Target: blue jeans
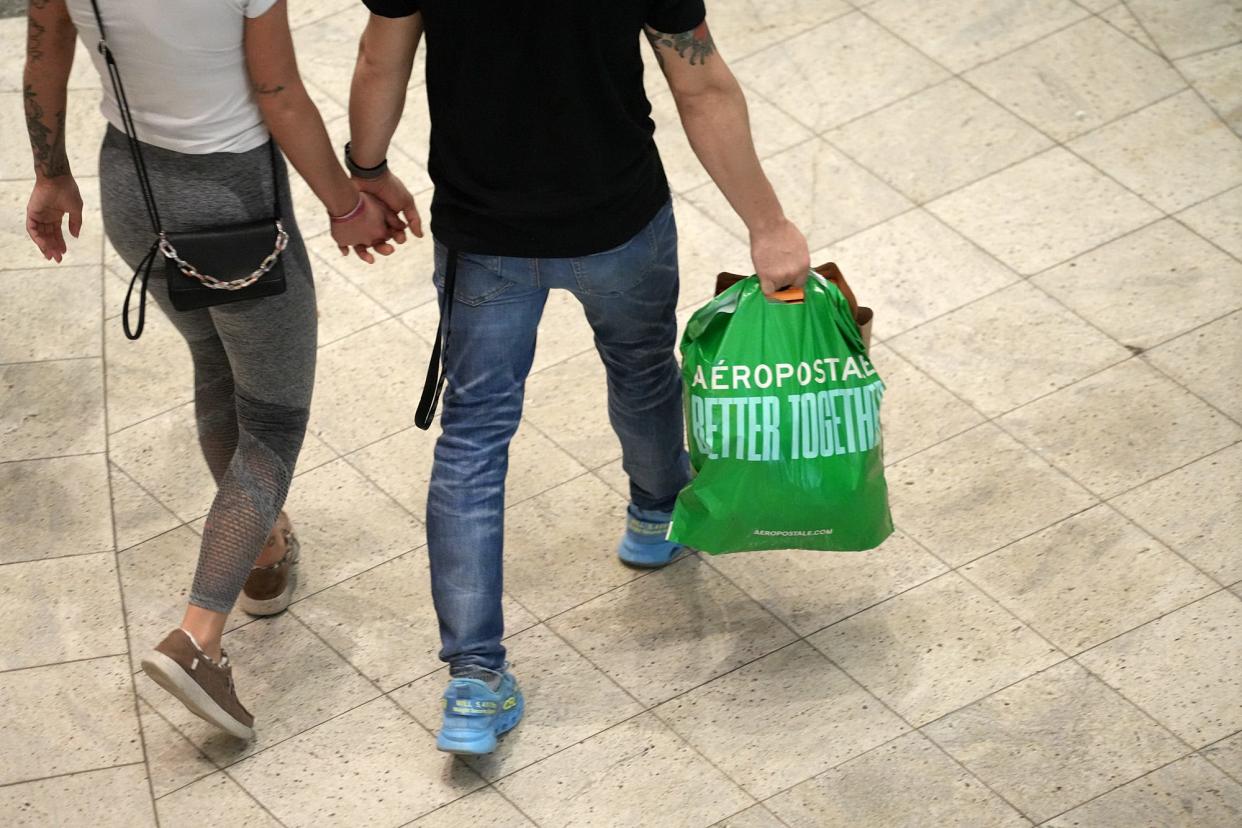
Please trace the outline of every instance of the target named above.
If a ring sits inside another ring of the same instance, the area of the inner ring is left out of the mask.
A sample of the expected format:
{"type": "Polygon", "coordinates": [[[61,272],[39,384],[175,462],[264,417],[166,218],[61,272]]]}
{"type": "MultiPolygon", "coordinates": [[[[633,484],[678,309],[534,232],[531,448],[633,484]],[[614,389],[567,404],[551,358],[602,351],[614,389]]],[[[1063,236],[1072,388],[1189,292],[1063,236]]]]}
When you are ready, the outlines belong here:
{"type": "MultiPolygon", "coordinates": [[[[505,664],[502,606],[504,493],[509,444],[521,418],[525,382],[533,362],[537,329],[550,288],[570,290],[583,305],[607,373],[609,418],[621,444],[634,507],[670,511],[677,494],[690,478],[684,436],[680,371],[674,354],[678,289],[676,227],[670,203],[640,233],[618,248],[579,258],[529,259],[461,254],[445,359],[448,379],[428,496],[427,527],[433,597],[442,639],[440,658],[450,664],[452,675],[467,673],[475,666],[499,671],[505,664]]],[[[442,303],[447,250],[435,244],[436,281],[442,303]]]]}

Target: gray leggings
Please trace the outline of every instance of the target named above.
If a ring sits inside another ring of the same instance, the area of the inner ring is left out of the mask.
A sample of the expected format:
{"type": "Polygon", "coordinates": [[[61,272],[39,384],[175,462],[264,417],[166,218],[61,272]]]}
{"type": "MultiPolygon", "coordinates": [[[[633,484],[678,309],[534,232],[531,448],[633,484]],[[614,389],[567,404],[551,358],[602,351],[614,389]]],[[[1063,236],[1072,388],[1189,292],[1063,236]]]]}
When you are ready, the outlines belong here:
{"type": "MultiPolygon", "coordinates": [[[[194,364],[195,406],[199,443],[218,488],[207,519],[189,602],[199,607],[229,613],[284,503],[305,432],[315,372],[317,324],[313,279],[306,250],[293,218],[287,174],[282,160],[278,167],[285,226],[291,238],[282,257],[288,284],[285,294],[184,312],[172,309],[158,258],[148,291],[187,341],[194,364]]],[[[269,217],[273,201],[271,163],[267,146],[242,153],[183,154],[143,144],[143,151],[163,224],[169,231],[190,230],[269,217]]],[[[105,230],[114,247],[132,269],[143,257],[154,240],[124,134],[109,126],[100,154],[101,201],[105,230]]],[[[123,347],[148,347],[148,359],[159,360],[164,356],[141,340],[123,347]]]]}

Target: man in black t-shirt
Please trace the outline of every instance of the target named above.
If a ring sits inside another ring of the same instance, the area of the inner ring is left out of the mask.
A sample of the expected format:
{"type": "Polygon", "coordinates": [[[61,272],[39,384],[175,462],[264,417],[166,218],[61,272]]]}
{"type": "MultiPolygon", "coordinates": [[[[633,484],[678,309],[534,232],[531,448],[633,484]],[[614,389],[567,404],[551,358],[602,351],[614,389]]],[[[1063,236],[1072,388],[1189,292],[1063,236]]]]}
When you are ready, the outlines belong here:
{"type": "MultiPolygon", "coordinates": [[[[645,32],[674,95],[684,128],[698,157],[749,230],[753,262],[766,293],[805,282],[810,260],[804,236],[787,220],[755,154],[743,92],[714,47],[702,0],[364,0],[372,14],[363,36],[350,101],[351,140],[346,158],[360,185],[403,215],[417,236],[423,233],[413,198],[386,166],[386,151],[401,114],[416,49],[425,40],[427,92],[431,124],[428,168],[435,187],[431,210],[445,339],[443,364],[447,385],[426,510],[432,589],[442,640],[441,658],[451,666],[438,748],[463,755],[487,753],[522,716],[523,698],[506,666],[501,608],[504,488],[509,442],[520,422],[524,384],[533,359],[536,331],[549,289],[568,289],[582,302],[607,371],[610,421],[620,441],[631,497],[618,557],[630,566],[657,567],[670,563],[680,550],[665,538],[675,496],[689,479],[682,420],[680,375],[674,354],[678,281],[675,224],[644,87],[639,32],[645,32]]],[[[539,605],[555,612],[591,595],[600,578],[583,570],[581,595],[539,596],[539,605]]],[[[550,545],[530,566],[562,567],[573,553],[550,545]]]]}

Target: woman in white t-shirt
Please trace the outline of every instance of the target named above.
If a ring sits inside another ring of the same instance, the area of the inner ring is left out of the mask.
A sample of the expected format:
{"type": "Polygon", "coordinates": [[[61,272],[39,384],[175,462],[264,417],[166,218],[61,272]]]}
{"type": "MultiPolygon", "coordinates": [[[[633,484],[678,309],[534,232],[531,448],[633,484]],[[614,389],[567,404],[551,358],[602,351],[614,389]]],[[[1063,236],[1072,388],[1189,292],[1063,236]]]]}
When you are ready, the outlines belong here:
{"type": "MultiPolygon", "coordinates": [[[[121,78],[162,227],[173,233],[271,218],[276,199],[290,240],[282,255],[287,287],[278,295],[187,311],[174,311],[163,283],[150,290],[189,346],[194,365],[195,407],[200,446],[219,488],[207,517],[187,609],[180,624],[141,661],[146,671],[195,713],[238,737],[250,738],[254,721],[235,695],[231,667],[220,645],[225,621],[236,601],[252,615],[278,614],[290,603],[299,548],[282,508],[305,433],[315,369],[316,307],[310,263],[293,215],[285,166],[268,144],[274,138],[332,217],[332,236],[341,249],[373,262],[372,250],[389,254],[388,240],[405,241],[401,223],[376,200],[358,192],[336,158],[320,116],[299,78],[284,0],[95,0],[121,78]]],[[[46,258],[60,262],[68,250],[61,222],[77,237],[82,221],[82,202],[65,153],[66,88],[77,35],[88,48],[104,81],[103,115],[110,122],[100,154],[100,183],[104,230],[121,257],[135,269],[151,249],[154,233],[104,59],[92,0],[31,0],[24,90],[36,180],[27,210],[27,230],[46,258]]]]}

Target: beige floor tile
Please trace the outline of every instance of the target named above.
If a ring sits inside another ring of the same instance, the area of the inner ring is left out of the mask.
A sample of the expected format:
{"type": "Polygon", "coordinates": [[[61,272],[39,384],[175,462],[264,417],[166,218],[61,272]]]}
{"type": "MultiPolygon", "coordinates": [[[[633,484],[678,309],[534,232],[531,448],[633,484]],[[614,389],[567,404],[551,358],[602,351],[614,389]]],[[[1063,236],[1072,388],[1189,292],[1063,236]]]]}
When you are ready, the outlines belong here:
{"type": "Polygon", "coordinates": [[[158,800],[157,807],[162,825],[174,826],[190,826],[210,820],[213,824],[220,818],[227,820],[227,824],[239,826],[257,826],[261,828],[279,828],[280,824],[267,812],[241,787],[223,772],[217,772],[158,800]]]}
{"type": "Polygon", "coordinates": [[[449,760],[434,749],[433,738],[387,698],[380,698],[324,723],[238,765],[230,774],[287,826],[400,825],[464,795],[483,784],[465,765],[449,760]],[[304,794],[308,787],[319,795],[310,798],[304,794]]]}
{"type": "Polygon", "coordinates": [[[1098,18],[1089,19],[967,73],[966,78],[992,97],[1058,141],[1067,141],[1184,88],[1185,82],[1168,63],[1098,18]]]}
{"type": "Polygon", "coordinates": [[[199,553],[201,538],[187,527],[182,527],[153,538],[121,552],[117,557],[126,609],[126,626],[133,669],[139,669],[139,660],[152,648],[180,621],[185,609],[199,553]]]}
{"type": "Polygon", "coordinates": [[[983,425],[888,468],[887,475],[896,523],[945,562],[956,567],[1091,506],[1095,501],[1088,492],[992,425],[983,425]]]}
{"type": "Polygon", "coordinates": [[[1235,130],[1242,129],[1242,42],[1219,50],[1186,58],[1176,62],[1177,67],[1183,72],[1221,118],[1235,130]]]}
{"type": "MultiPolygon", "coordinates": [[[[806,236],[810,250],[822,247],[899,214],[912,206],[907,199],[824,141],[814,139],[771,157],[764,162],[764,168],[782,202],[785,214],[806,236]]],[[[747,238],[745,227],[714,184],[708,184],[684,194],[688,200],[739,238],[747,238]]]]}
{"type": "Polygon", "coordinates": [[[1179,214],[1178,218],[1198,233],[1233,255],[1236,258],[1242,259],[1242,187],[1237,187],[1191,208],[1179,214]]]}
{"type": "Polygon", "coordinates": [[[593,468],[609,463],[621,456],[621,447],[608,421],[605,371],[597,352],[586,352],[531,376],[526,384],[524,418],[587,468],[593,468]]]}
{"type": "Polygon", "coordinates": [[[1021,273],[1032,274],[1066,260],[1160,217],[1158,211],[1063,149],[1057,147],[929,204],[927,209],[1021,273]]]}
{"type": "Polygon", "coordinates": [[[124,622],[113,553],[103,553],[12,564],[0,568],[0,669],[7,670],[71,660],[126,653],[124,622]]]}
{"type": "MultiPolygon", "coordinates": [[[[1158,47],[1125,3],[1119,2],[1109,8],[1099,11],[1100,18],[1109,23],[1123,33],[1154,53],[1159,53],[1158,47]]],[[[1106,5],[1112,0],[1101,0],[1106,5]]]]}
{"type": "Polygon", "coordinates": [[[921,735],[913,732],[839,766],[774,797],[765,804],[787,825],[797,828],[818,828],[829,825],[897,826],[931,824],[948,828],[1013,828],[1030,825],[1020,815],[921,735]]]}
{"type": "Polygon", "coordinates": [[[101,355],[100,309],[98,291],[103,276],[101,266],[68,266],[51,270],[0,270],[0,292],[5,297],[0,309],[0,363],[95,356],[101,355]]]}
{"type": "Polygon", "coordinates": [[[289,4],[289,19],[291,28],[297,29],[346,9],[352,8],[356,5],[349,0],[292,0],[289,4]]]}
{"type": "Polygon", "coordinates": [[[1236,779],[1242,776],[1242,731],[1200,750],[1200,753],[1218,767],[1228,773],[1236,779]]]}
{"type": "Polygon", "coordinates": [[[806,643],[796,642],[656,708],[654,713],[755,798],[765,798],[908,731],[908,726],[806,643]]]}
{"type": "Polygon", "coordinates": [[[674,200],[676,221],[678,229],[678,250],[680,281],[679,308],[702,306],[713,296],[717,273],[724,272],[751,274],[754,269],[748,244],[736,237],[684,199],[677,196],[674,200]]]}
{"type": "Polygon", "coordinates": [[[112,550],[113,545],[106,462],[102,454],[77,457],[0,463],[0,563],[112,550]]]}
{"type": "Polygon", "coordinates": [[[1242,599],[1227,591],[1222,591],[1139,628],[1083,654],[1078,660],[1195,748],[1214,742],[1242,728],[1242,705],[1237,704],[1242,689],[1238,675],[1242,674],[1242,649],[1236,645],[1242,632],[1242,599]]]}
{"type": "Polygon", "coordinates": [[[254,622],[225,635],[223,645],[233,663],[238,697],[255,717],[256,738],[248,744],[235,739],[199,718],[143,674],[137,677],[139,695],[218,765],[229,765],[244,757],[270,747],[375,698],[380,692],[295,618],[287,615],[254,622]]]}
{"type": "MultiPolygon", "coordinates": [[[[79,176],[97,175],[99,151],[107,123],[99,111],[101,92],[97,89],[77,89],[68,94],[65,118],[66,153],[71,169],[79,176]]],[[[0,152],[0,179],[23,179],[35,175],[29,141],[23,138],[4,142],[0,152]]],[[[25,136],[25,117],[24,94],[17,91],[0,93],[0,131],[12,136],[25,136]]]]}
{"type": "MultiPolygon", "coordinates": [[[[27,234],[22,219],[33,185],[33,178],[0,182],[0,213],[13,218],[0,225],[0,270],[18,269],[55,268],[61,266],[44,258],[27,234]]],[[[61,262],[68,266],[97,266],[101,262],[103,234],[98,181],[97,177],[85,177],[83,173],[94,172],[83,169],[78,173],[77,182],[84,206],[81,235],[75,239],[67,233],[67,219],[64,232],[68,251],[61,262]]]]}
{"type": "Polygon", "coordinates": [[[794,635],[751,599],[694,557],[686,558],[667,569],[613,591],[552,620],[548,625],[645,705],[657,704],[770,652],[794,639],[794,635]]]}
{"type": "Polygon", "coordinates": [[[894,463],[981,423],[984,417],[882,343],[872,345],[871,357],[886,385],[882,421],[884,459],[888,463],[894,463]]]}
{"type": "Polygon", "coordinates": [[[318,435],[330,446],[340,452],[348,452],[412,426],[422,386],[423,370],[432,348],[397,320],[391,319],[320,349],[315,404],[318,409],[318,435]],[[365,409],[366,416],[358,416],[365,409]]]}
{"type": "Polygon", "coordinates": [[[1051,146],[1052,141],[960,80],[949,80],[825,134],[829,141],[919,204],[926,202],[1030,156],[1051,146]],[[925,128],[931,122],[937,125],[933,131],[925,128]]]}
{"type": "Polygon", "coordinates": [[[490,786],[479,790],[440,808],[410,823],[409,828],[458,828],[463,825],[484,825],[490,828],[530,828],[534,825],[513,806],[490,786]]]}
{"type": "Polygon", "coordinates": [[[1242,385],[1236,381],[1242,370],[1242,348],[1238,347],[1242,340],[1242,313],[1235,313],[1164,344],[1148,353],[1146,357],[1151,363],[1236,420],[1242,421],[1242,385]]]}
{"type": "Polygon", "coordinates": [[[215,492],[215,485],[199,447],[192,403],[188,403],[111,435],[109,457],[118,467],[184,522],[207,513],[215,492]]]}
{"type": "Polygon", "coordinates": [[[1042,292],[1023,281],[888,341],[887,345],[987,415],[994,417],[1130,357],[1129,352],[1042,292]]]}
{"type": "MultiPolygon", "coordinates": [[[[355,256],[342,257],[329,235],[317,235],[307,240],[307,245],[315,257],[316,272],[320,271],[322,263],[341,274],[377,303],[391,313],[400,314],[436,300],[436,292],[432,279],[434,271],[434,249],[429,235],[423,239],[411,238],[392,255],[387,257],[378,256],[374,264],[368,264],[355,256]]],[[[419,205],[425,223],[429,218],[429,199],[419,199],[419,205]]]]}
{"type": "Polygon", "coordinates": [[[1159,45],[1162,51],[1172,59],[1205,51],[1220,46],[1232,43],[1242,38],[1242,9],[1233,0],[1201,0],[1172,7],[1157,0],[1128,0],[1127,5],[1159,45]]]}
{"type": "Polygon", "coordinates": [[[98,358],[0,365],[0,397],[5,401],[0,413],[0,461],[21,460],[102,451],[105,447],[102,364],[98,358]]]}
{"type": "MultiPolygon", "coordinates": [[[[21,91],[23,87],[23,68],[26,56],[24,46],[27,33],[27,25],[24,14],[0,21],[0,41],[14,46],[0,52],[0,91],[21,91]]],[[[75,57],[68,84],[68,89],[100,89],[100,78],[91,61],[89,49],[95,46],[88,47],[79,40],[76,46],[75,57]]]]}
{"type": "Polygon", "coordinates": [[[358,53],[359,40],[369,14],[361,4],[345,4],[336,2],[338,8],[307,15],[296,28],[294,40],[301,76],[315,85],[343,106],[348,103],[350,87],[358,53]]]}
{"type": "Polygon", "coordinates": [[[708,18],[716,44],[729,61],[735,62],[765,47],[780,43],[809,29],[852,11],[852,6],[842,0],[782,0],[757,6],[744,0],[725,0],[712,4],[708,18]]]}
{"type": "Polygon", "coordinates": [[[295,525],[302,547],[296,598],[321,590],[424,544],[425,536],[421,523],[342,460],[336,460],[300,476],[291,488],[286,508],[295,525]]]}
{"type": "Polygon", "coordinates": [[[1000,422],[1018,438],[1102,497],[1114,496],[1242,438],[1242,427],[1217,413],[1138,360],[1130,360],[1006,415],[1000,422]],[[1089,430],[1082,429],[1083,422],[1092,423],[1089,430]]]}
{"type": "Polygon", "coordinates": [[[1034,0],[1030,2],[997,4],[988,0],[935,0],[923,3],[914,8],[902,0],[881,0],[867,6],[867,13],[924,52],[955,72],[960,72],[1013,50],[1066,26],[1087,15],[1080,6],[1066,0],[1034,0]]]}
{"type": "Polygon", "coordinates": [[[995,291],[1020,279],[1012,271],[924,211],[915,209],[812,254],[813,263],[831,260],[839,264],[862,305],[873,307],[877,315],[874,324],[876,337],[889,338],[995,291]]]}
{"type": "Polygon", "coordinates": [[[1034,282],[1110,335],[1126,344],[1146,349],[1242,306],[1242,265],[1178,223],[1168,220],[1146,227],[1034,278],[1034,282]]]}
{"type": "Polygon", "coordinates": [[[832,128],[923,88],[948,76],[940,67],[863,15],[850,13],[734,64],[739,79],[817,132],[832,128]]]}
{"type": "MultiPolygon", "coordinates": [[[[412,427],[364,448],[349,456],[350,462],[413,514],[420,517],[424,515],[436,441],[440,433],[438,422],[429,432],[412,427]]],[[[506,504],[513,505],[585,473],[586,469],[533,427],[526,425],[520,427],[510,446],[509,471],[506,480],[506,504]]]]}
{"type": "MultiPolygon", "coordinates": [[[[656,126],[655,134],[660,156],[673,192],[682,193],[710,181],[710,176],[692,149],[681,122],[674,98],[665,88],[651,96],[652,118],[656,126]]],[[[812,131],[775,106],[760,94],[744,89],[757,154],[762,160],[812,137],[812,131]]]]}
{"type": "Polygon", "coordinates": [[[139,700],[139,712],[143,735],[143,742],[151,774],[151,783],[154,794],[157,798],[182,788],[213,773],[216,769],[211,761],[161,717],[145,701],[139,700]]]}
{"type": "Polygon", "coordinates": [[[47,826],[91,825],[95,828],[137,828],[156,825],[144,768],[140,763],[21,784],[0,789],[0,813],[5,814],[5,823],[12,828],[40,828],[47,826]]]}
{"type": "Polygon", "coordinates": [[[587,475],[570,481],[523,502],[508,510],[505,517],[505,570],[507,591],[540,619],[546,619],[638,577],[639,572],[621,564],[616,556],[616,546],[624,529],[626,501],[595,477],[587,475]]]}
{"type": "MultiPolygon", "coordinates": [[[[541,625],[512,636],[505,641],[509,659],[527,704],[527,710],[519,726],[500,741],[497,751],[489,756],[468,760],[468,764],[485,778],[492,781],[511,774],[642,712],[643,708],[545,626],[541,625]]],[[[448,680],[447,671],[441,671],[393,692],[392,697],[430,730],[438,731],[441,721],[441,695],[448,680]]]]}
{"type": "MultiPolygon", "coordinates": [[[[436,671],[441,665],[438,656],[440,640],[430,589],[427,550],[422,547],[316,594],[297,604],[293,612],[334,649],[386,691],[436,671]]],[[[503,606],[507,629],[511,634],[534,625],[538,621],[506,595],[503,606]]]]}
{"type": "Polygon", "coordinates": [[[0,673],[0,733],[0,784],[127,763],[142,762],[143,758],[131,681],[124,655],[0,673]]]}
{"type": "Polygon", "coordinates": [[[782,828],[783,824],[766,808],[761,804],[759,804],[740,812],[717,823],[713,828],[782,828]]]}
{"type": "Polygon", "coordinates": [[[1037,823],[1179,757],[1185,750],[1175,738],[1078,665],[1068,661],[987,698],[926,728],[925,732],[989,786],[1037,823]]]}
{"type": "Polygon", "coordinates": [[[318,340],[320,344],[326,344],[342,338],[383,320],[389,317],[389,312],[369,297],[351,282],[330,267],[316,254],[312,254],[318,314],[318,340]]]}
{"type": "Polygon", "coordinates": [[[1113,503],[1117,508],[1223,584],[1229,584],[1242,579],[1242,547],[1236,541],[1242,534],[1242,516],[1237,507],[1242,500],[1242,445],[1235,445],[1213,454],[1116,498],[1113,503]]]}
{"type": "Polygon", "coordinates": [[[541,826],[593,825],[602,827],[658,824],[669,828],[706,826],[752,804],[752,800],[717,770],[709,765],[654,717],[646,713],[572,747],[499,782],[497,788],[541,826]]]}
{"type": "Polygon", "coordinates": [[[809,641],[915,726],[925,724],[1053,664],[1062,658],[1055,648],[955,573],[948,574],[900,595],[824,630],[809,641]]]}
{"type": "Polygon", "coordinates": [[[704,559],[746,593],[803,635],[808,635],[944,572],[948,568],[898,531],[876,549],[865,552],[816,552],[797,550],[712,556],[704,559]]]}
{"type": "Polygon", "coordinates": [[[963,569],[968,578],[1067,653],[1077,653],[1217,590],[1218,586],[1150,536],[1105,505],[1100,505],[970,564],[963,569]]]}
{"type": "Polygon", "coordinates": [[[175,515],[144,491],[127,475],[114,465],[109,464],[109,472],[111,479],[112,507],[115,524],[117,551],[124,550],[177,527],[181,522],[175,515]]]}
{"type": "Polygon", "coordinates": [[[152,299],[142,337],[138,342],[127,341],[120,323],[105,326],[107,354],[106,367],[108,417],[108,428],[113,433],[192,401],[194,397],[194,368],[189,349],[171,320],[158,309],[152,299]]]}
{"type": "Polygon", "coordinates": [[[1242,786],[1198,756],[1189,756],[1120,787],[1045,824],[1050,828],[1074,828],[1088,825],[1103,828],[1122,828],[1142,824],[1165,825],[1192,825],[1198,828],[1228,828],[1237,824],[1242,815],[1242,786]]]}
{"type": "Polygon", "coordinates": [[[1209,109],[1194,91],[1188,90],[1075,140],[1070,146],[1072,150],[1127,187],[1162,209],[1176,212],[1242,183],[1242,140],[1209,109]]]}
{"type": "Polygon", "coordinates": [[[629,479],[623,468],[622,460],[618,459],[591,472],[615,492],[624,498],[629,499],[629,479]]]}

